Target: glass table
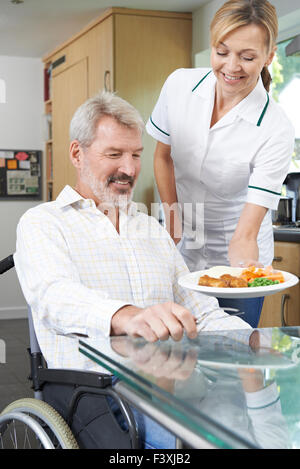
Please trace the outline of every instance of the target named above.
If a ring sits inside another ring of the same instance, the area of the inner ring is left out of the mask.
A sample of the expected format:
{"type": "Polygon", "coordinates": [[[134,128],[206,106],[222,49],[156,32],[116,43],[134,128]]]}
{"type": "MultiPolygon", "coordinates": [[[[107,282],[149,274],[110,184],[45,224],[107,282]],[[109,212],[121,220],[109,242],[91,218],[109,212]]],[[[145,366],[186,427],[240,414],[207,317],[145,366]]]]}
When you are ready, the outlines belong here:
{"type": "Polygon", "coordinates": [[[79,339],[79,351],[102,368],[118,377],[116,388],[121,396],[137,408],[154,419],[173,432],[187,448],[300,448],[300,327],[292,327],[233,331],[201,332],[194,341],[185,337],[179,342],[171,340],[152,343],[148,343],[141,339],[124,336],[95,339],[79,339]]]}

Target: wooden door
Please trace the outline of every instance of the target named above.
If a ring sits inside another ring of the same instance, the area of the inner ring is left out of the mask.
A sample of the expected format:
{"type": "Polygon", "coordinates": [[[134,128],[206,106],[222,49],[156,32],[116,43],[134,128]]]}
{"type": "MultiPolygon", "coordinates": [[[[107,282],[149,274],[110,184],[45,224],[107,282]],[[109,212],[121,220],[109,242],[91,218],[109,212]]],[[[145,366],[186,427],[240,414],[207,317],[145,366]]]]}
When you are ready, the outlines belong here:
{"type": "Polygon", "coordinates": [[[88,60],[86,56],[85,58],[65,69],[62,72],[55,75],[52,80],[52,107],[53,129],[53,199],[55,199],[66,184],[73,186],[76,179],[76,175],[75,170],[69,158],[69,145],[70,141],[69,134],[69,127],[71,119],[75,111],[88,97],[88,60]]]}
{"type": "MultiPolygon", "coordinates": [[[[168,18],[166,12],[161,12],[161,16],[148,12],[148,16],[137,11],[136,14],[115,14],[115,62],[114,75],[115,91],[123,98],[127,100],[139,110],[145,122],[149,117],[158,98],[163,84],[169,74],[178,68],[191,66],[192,33],[192,17],[189,15],[179,18],[170,13],[168,18]]],[[[154,200],[154,184],[153,157],[156,141],[145,132],[144,139],[144,149],[142,157],[142,170],[135,190],[134,201],[146,204],[149,210],[151,204],[154,200]]]]}

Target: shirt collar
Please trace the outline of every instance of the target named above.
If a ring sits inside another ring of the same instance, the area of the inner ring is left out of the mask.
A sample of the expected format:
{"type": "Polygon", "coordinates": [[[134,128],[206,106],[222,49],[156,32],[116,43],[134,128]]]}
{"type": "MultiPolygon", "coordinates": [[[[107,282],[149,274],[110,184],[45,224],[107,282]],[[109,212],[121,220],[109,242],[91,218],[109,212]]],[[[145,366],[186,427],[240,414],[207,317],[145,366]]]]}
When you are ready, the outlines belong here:
{"type": "MultiPolygon", "coordinates": [[[[264,111],[269,99],[268,94],[263,84],[261,77],[259,79],[255,87],[249,95],[247,96],[231,110],[231,117],[237,116],[254,124],[257,125],[264,111]]],[[[192,93],[204,99],[214,99],[215,88],[216,82],[216,78],[213,72],[208,70],[205,73],[194,86],[192,93]]]]}
{"type": "Polygon", "coordinates": [[[256,86],[249,95],[244,98],[237,106],[237,112],[240,117],[250,122],[257,126],[265,111],[266,111],[266,107],[269,101],[269,96],[263,84],[261,77],[260,76],[256,86]]]}
{"type": "Polygon", "coordinates": [[[192,91],[193,95],[199,96],[204,99],[210,99],[212,94],[214,95],[215,86],[216,82],[216,78],[212,70],[206,69],[204,74],[203,76],[199,78],[198,82],[195,83],[193,88],[192,91]]]}
{"type": "Polygon", "coordinates": [[[62,191],[60,193],[56,199],[56,204],[57,204],[59,208],[63,208],[69,205],[71,205],[82,200],[83,201],[89,199],[84,199],[80,194],[67,184],[62,191]]]}
{"type": "MultiPolygon", "coordinates": [[[[92,206],[96,207],[95,202],[91,199],[87,199],[82,197],[78,192],[68,185],[67,184],[60,193],[56,199],[56,202],[59,208],[63,208],[69,205],[75,204],[76,203],[80,203],[81,208],[88,207],[92,207],[92,206]]],[[[131,202],[127,214],[129,216],[136,216],[138,210],[138,206],[135,202],[131,202]]]]}

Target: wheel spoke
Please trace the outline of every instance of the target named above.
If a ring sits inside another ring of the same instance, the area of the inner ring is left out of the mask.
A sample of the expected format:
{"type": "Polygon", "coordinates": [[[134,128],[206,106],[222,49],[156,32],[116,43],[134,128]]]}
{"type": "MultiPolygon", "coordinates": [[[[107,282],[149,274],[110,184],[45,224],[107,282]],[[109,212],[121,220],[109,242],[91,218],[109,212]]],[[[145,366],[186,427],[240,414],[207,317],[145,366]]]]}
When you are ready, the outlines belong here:
{"type": "Polygon", "coordinates": [[[26,442],[28,442],[28,448],[32,448],[31,447],[28,431],[28,427],[25,427],[24,442],[23,449],[26,449],[26,442]]]}
{"type": "Polygon", "coordinates": [[[12,442],[14,449],[17,449],[17,439],[16,435],[15,420],[12,421],[12,426],[13,432],[10,432],[12,442]]]}

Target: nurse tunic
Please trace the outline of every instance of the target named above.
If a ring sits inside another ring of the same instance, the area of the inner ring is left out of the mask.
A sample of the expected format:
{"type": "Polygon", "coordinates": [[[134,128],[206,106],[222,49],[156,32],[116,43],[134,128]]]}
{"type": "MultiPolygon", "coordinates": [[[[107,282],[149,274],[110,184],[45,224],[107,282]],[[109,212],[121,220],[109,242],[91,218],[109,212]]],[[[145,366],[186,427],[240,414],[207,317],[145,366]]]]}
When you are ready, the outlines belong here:
{"type": "Polygon", "coordinates": [[[210,128],[215,96],[216,77],[210,69],[196,68],[175,70],[166,80],[152,114],[146,125],[147,132],[157,140],[171,146],[171,156],[173,161],[178,201],[183,215],[183,236],[178,246],[191,271],[200,270],[216,265],[229,265],[228,254],[228,246],[234,232],[242,210],[246,202],[259,205],[269,209],[262,222],[257,239],[259,250],[259,261],[265,265],[271,264],[274,252],[272,222],[270,209],[276,209],[281,193],[281,187],[289,168],[294,145],[294,129],[283,111],[267,93],[260,77],[253,91],[210,128]]]}

